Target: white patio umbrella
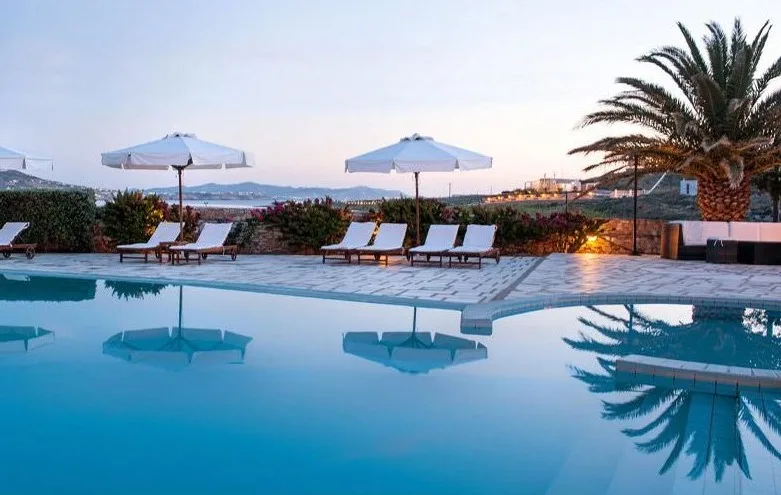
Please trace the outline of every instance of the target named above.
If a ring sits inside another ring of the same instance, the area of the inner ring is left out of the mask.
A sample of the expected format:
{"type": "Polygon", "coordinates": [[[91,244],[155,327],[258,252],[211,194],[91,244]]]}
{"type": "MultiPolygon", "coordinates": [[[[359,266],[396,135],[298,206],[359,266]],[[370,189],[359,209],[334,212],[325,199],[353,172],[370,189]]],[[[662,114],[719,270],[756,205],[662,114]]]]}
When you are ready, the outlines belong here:
{"type": "Polygon", "coordinates": [[[200,140],[194,134],[178,133],[172,133],[158,140],[110,152],[102,153],[102,165],[114,168],[132,170],[176,170],[178,175],[180,219],[180,233],[183,229],[182,173],[185,169],[192,170],[227,169],[251,167],[255,164],[250,153],[200,140]]]}
{"type": "Polygon", "coordinates": [[[415,180],[416,218],[416,236],[417,244],[421,243],[420,228],[419,172],[448,172],[457,170],[463,171],[492,168],[492,158],[484,155],[450,145],[438,142],[429,137],[414,134],[411,136],[402,138],[398,143],[346,160],[345,165],[345,172],[360,172],[389,173],[393,171],[401,173],[413,173],[415,180]]]}
{"type": "Polygon", "coordinates": [[[54,342],[54,332],[37,327],[9,326],[0,326],[0,353],[24,353],[50,343],[54,342]]]}
{"type": "Polygon", "coordinates": [[[51,170],[53,167],[53,160],[49,158],[33,155],[20,151],[0,146],[0,170],[18,170],[23,171],[36,169],[41,170],[51,170]]]}

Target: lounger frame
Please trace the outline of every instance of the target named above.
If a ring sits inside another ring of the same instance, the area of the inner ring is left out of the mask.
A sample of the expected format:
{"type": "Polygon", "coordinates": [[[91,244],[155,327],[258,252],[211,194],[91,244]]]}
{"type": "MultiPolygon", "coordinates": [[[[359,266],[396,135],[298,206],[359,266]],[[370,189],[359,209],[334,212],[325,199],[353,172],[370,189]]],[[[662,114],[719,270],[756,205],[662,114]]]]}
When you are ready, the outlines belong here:
{"type": "Polygon", "coordinates": [[[484,250],[477,250],[473,252],[466,252],[462,251],[456,252],[448,252],[448,267],[453,267],[453,258],[457,259],[459,264],[464,265],[477,265],[480,270],[482,267],[482,259],[494,259],[497,264],[500,262],[500,251],[497,247],[484,250]],[[477,258],[477,262],[469,261],[469,258],[477,258]]]}
{"type": "Polygon", "coordinates": [[[183,255],[186,263],[189,263],[191,254],[195,254],[199,266],[202,262],[202,260],[206,260],[209,254],[224,255],[230,256],[230,261],[235,261],[238,254],[238,245],[225,245],[223,246],[219,246],[203,248],[181,249],[170,251],[171,262],[172,264],[181,262],[181,256],[183,255]]]}
{"type": "Polygon", "coordinates": [[[164,248],[159,245],[154,247],[140,248],[116,248],[120,256],[120,262],[122,262],[126,259],[143,259],[145,263],[148,262],[148,257],[150,253],[154,253],[155,258],[162,264],[163,252],[164,248]],[[142,256],[132,256],[138,254],[142,256]]]}
{"type": "Polygon", "coordinates": [[[377,263],[382,263],[383,257],[386,267],[389,263],[389,256],[404,256],[407,251],[403,248],[396,248],[384,250],[370,249],[361,248],[361,249],[352,250],[351,253],[357,255],[357,264],[360,264],[361,260],[361,255],[368,255],[374,258],[377,263]]]}
{"type": "Polygon", "coordinates": [[[9,259],[13,252],[22,252],[27,259],[33,259],[36,253],[37,243],[23,243],[19,244],[15,243],[14,244],[4,245],[0,245],[0,251],[5,259],[9,259]]]}
{"type": "Polygon", "coordinates": [[[349,249],[345,248],[343,249],[321,249],[320,253],[322,256],[322,263],[325,264],[326,260],[346,261],[348,264],[351,263],[351,256],[355,249],[349,249]]]}

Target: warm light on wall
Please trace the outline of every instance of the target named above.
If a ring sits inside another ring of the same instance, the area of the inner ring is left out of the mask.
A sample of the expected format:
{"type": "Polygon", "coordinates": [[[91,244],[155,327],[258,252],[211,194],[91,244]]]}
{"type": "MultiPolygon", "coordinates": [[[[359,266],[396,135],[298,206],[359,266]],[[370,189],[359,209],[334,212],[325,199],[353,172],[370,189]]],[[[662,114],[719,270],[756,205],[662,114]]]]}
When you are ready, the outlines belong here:
{"type": "Polygon", "coordinates": [[[593,235],[589,236],[587,236],[587,242],[591,243],[595,242],[598,238],[597,236],[593,235]]]}

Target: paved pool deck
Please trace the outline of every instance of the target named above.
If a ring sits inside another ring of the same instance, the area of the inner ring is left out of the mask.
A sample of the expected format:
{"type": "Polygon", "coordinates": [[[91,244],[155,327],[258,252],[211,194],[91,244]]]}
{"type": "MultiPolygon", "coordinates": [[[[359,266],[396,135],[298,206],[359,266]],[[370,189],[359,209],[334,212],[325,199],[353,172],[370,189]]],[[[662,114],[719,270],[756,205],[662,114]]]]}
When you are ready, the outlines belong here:
{"type": "Polygon", "coordinates": [[[0,261],[0,271],[132,280],[141,279],[164,283],[202,285],[294,295],[447,308],[463,310],[462,329],[479,333],[489,331],[493,320],[503,316],[548,307],[584,304],[668,303],[771,307],[781,309],[781,266],[717,265],[700,262],[666,260],[653,256],[632,257],[619,255],[555,254],[543,258],[527,257],[505,257],[498,265],[489,260],[480,271],[475,267],[409,266],[403,259],[395,259],[389,266],[370,264],[322,263],[319,256],[244,255],[233,262],[211,257],[200,266],[195,263],[175,265],[129,260],[119,264],[117,255],[93,254],[43,254],[29,261],[20,256],[0,261]]]}

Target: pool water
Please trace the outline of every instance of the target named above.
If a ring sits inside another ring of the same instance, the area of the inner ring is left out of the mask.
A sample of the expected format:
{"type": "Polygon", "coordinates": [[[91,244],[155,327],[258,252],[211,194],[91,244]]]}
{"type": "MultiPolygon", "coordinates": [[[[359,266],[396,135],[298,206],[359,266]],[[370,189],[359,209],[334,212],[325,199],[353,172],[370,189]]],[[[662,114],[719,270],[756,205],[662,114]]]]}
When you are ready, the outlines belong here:
{"type": "Polygon", "coordinates": [[[749,391],[736,396],[701,393],[683,383],[679,389],[616,381],[613,364],[618,356],[633,354],[781,369],[781,314],[761,310],[663,305],[582,307],[546,310],[497,320],[490,336],[460,334],[460,313],[455,311],[313,299],[201,288],[7,275],[0,275],[0,439],[0,493],[17,494],[586,494],[780,493],[781,487],[781,403],[776,395],[749,391]]]}

